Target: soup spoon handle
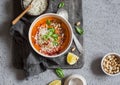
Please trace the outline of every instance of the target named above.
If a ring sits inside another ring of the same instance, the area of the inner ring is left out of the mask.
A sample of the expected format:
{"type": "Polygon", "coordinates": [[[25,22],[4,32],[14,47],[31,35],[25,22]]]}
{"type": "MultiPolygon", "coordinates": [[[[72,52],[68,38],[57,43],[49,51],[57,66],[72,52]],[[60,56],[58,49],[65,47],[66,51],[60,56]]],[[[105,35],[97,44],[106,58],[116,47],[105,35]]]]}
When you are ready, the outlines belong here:
{"type": "MultiPolygon", "coordinates": [[[[83,49],[81,44],[73,32],[72,36],[73,34],[73,39],[78,50],[82,55],[83,53],[83,49]]],[[[64,9],[62,8],[58,10],[57,13],[59,15],[65,19],[68,20],[68,12],[64,9]]]]}
{"type": "Polygon", "coordinates": [[[73,39],[78,50],[82,55],[83,53],[83,49],[81,44],[78,40],[74,33],[73,34],[73,39]]]}

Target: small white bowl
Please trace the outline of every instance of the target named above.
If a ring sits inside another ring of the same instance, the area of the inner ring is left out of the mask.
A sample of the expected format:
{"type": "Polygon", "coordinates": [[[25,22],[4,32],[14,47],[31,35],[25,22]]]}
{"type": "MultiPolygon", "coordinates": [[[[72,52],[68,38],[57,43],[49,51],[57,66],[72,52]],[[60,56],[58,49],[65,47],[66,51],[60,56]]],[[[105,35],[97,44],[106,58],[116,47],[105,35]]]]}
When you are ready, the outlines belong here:
{"type": "Polygon", "coordinates": [[[112,76],[116,76],[120,74],[120,72],[115,74],[110,74],[105,71],[103,67],[103,62],[106,57],[110,55],[114,55],[120,58],[120,55],[117,53],[109,53],[105,55],[102,59],[101,63],[101,67],[103,71],[106,75],[112,76]]]}
{"type": "Polygon", "coordinates": [[[78,84],[83,85],[87,85],[85,78],[83,76],[76,74],[69,76],[65,81],[64,85],[78,85],[78,84]],[[81,83],[82,84],[80,84],[80,83],[81,83]]]}

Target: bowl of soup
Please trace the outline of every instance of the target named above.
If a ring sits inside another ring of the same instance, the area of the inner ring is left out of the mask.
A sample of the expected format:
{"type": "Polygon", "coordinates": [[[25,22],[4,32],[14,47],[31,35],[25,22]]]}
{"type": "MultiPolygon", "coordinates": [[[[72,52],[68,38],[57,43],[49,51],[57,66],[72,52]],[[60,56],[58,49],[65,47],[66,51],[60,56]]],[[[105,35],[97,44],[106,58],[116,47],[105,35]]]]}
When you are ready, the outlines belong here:
{"type": "Polygon", "coordinates": [[[69,22],[60,16],[56,14],[52,13],[48,13],[44,14],[35,19],[31,25],[29,31],[29,40],[30,44],[34,51],[38,53],[40,55],[45,57],[52,58],[60,56],[67,52],[71,45],[73,40],[72,31],[73,33],[72,28],[69,22]]]}

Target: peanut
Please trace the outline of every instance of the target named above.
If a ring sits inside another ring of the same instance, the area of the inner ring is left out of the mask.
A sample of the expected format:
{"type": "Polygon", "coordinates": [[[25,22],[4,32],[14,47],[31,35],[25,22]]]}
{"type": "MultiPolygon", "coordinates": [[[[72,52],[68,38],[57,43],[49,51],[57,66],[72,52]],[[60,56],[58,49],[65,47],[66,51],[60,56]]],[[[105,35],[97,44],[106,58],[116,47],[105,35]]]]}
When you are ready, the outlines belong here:
{"type": "Polygon", "coordinates": [[[82,23],[78,22],[77,21],[76,26],[80,26],[80,24],[82,23]]]}

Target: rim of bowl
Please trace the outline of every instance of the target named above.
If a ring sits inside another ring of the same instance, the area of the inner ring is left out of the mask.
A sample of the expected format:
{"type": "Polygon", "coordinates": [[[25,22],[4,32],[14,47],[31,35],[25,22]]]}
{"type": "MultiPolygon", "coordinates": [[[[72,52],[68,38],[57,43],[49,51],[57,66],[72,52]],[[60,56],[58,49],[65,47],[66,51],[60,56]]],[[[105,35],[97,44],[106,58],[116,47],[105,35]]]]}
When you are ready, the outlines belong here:
{"type": "Polygon", "coordinates": [[[55,58],[60,56],[66,53],[69,49],[73,41],[73,32],[72,27],[69,22],[62,17],[60,15],[52,13],[47,13],[42,15],[41,15],[34,20],[30,26],[28,34],[29,41],[31,46],[35,52],[44,57],[49,58],[55,58]],[[32,28],[39,19],[45,16],[46,16],[49,15],[50,17],[50,15],[59,17],[61,19],[62,18],[63,20],[62,21],[66,22],[68,25],[69,29],[71,33],[70,32],[71,35],[70,42],[65,50],[59,54],[50,56],[49,55],[45,55],[37,51],[33,45],[31,39],[31,34],[32,28]]]}
{"type": "MultiPolygon", "coordinates": [[[[49,0],[47,0],[47,6],[45,10],[40,14],[36,15],[29,14],[28,12],[26,13],[28,16],[35,17],[39,16],[46,12],[49,6],[49,0]]],[[[25,10],[24,3],[23,5],[23,0],[21,0],[21,7],[23,11],[25,10]]]]}
{"type": "Polygon", "coordinates": [[[116,76],[120,74],[120,72],[115,74],[110,74],[105,71],[103,67],[103,60],[109,55],[115,55],[119,57],[120,57],[120,54],[113,52],[109,53],[108,53],[102,58],[101,65],[102,71],[106,74],[110,76],[116,76]]]}
{"type": "Polygon", "coordinates": [[[64,85],[72,85],[70,83],[72,79],[78,79],[82,81],[83,83],[83,85],[87,85],[86,80],[84,77],[78,74],[74,74],[70,76],[65,80],[65,81],[64,85]]]}

